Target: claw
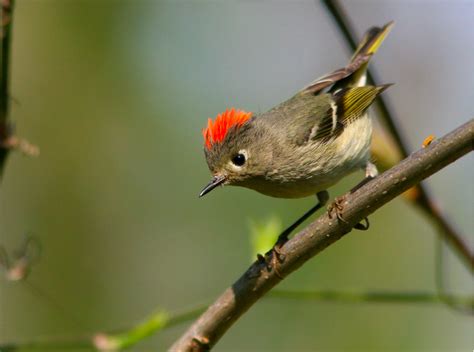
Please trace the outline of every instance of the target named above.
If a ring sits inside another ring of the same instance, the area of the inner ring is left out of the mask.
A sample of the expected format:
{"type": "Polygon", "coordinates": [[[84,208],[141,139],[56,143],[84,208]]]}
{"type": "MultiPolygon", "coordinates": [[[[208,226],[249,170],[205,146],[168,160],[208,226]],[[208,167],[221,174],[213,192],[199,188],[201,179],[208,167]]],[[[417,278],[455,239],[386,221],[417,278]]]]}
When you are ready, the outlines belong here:
{"type": "Polygon", "coordinates": [[[257,256],[257,261],[261,264],[265,263],[266,262],[265,258],[262,254],[258,253],[257,256]]]}
{"type": "Polygon", "coordinates": [[[275,248],[273,250],[273,254],[271,258],[271,265],[270,267],[274,269],[276,276],[283,280],[283,277],[279,271],[278,266],[283,262],[284,258],[284,257],[280,251],[275,248]]]}
{"type": "Polygon", "coordinates": [[[272,255],[271,256],[271,267],[275,270],[275,274],[281,279],[283,279],[283,277],[280,272],[279,273],[278,267],[285,259],[285,255],[282,253],[281,249],[284,244],[288,241],[288,237],[280,237],[276,243],[271,251],[272,255]]]}
{"type": "Polygon", "coordinates": [[[370,225],[368,218],[367,217],[362,220],[366,223],[364,224],[361,222],[355,225],[354,228],[360,230],[365,231],[369,229],[370,225]]]}
{"type": "MultiPolygon", "coordinates": [[[[338,220],[346,224],[348,224],[348,222],[343,218],[342,214],[344,207],[344,205],[345,197],[343,196],[335,199],[334,203],[332,204],[328,207],[328,215],[331,220],[333,217],[333,213],[335,213],[338,220]]],[[[354,228],[363,231],[368,230],[370,224],[367,217],[362,220],[366,223],[364,224],[361,222],[355,225],[354,228]]]]}
{"type": "Polygon", "coordinates": [[[344,208],[344,204],[345,198],[344,196],[340,197],[335,198],[334,202],[328,207],[328,215],[331,220],[333,217],[333,213],[335,213],[338,220],[347,224],[349,223],[343,218],[342,213],[344,208]]]}
{"type": "Polygon", "coordinates": [[[266,269],[269,271],[274,270],[276,275],[281,279],[283,279],[283,277],[279,271],[278,266],[285,260],[285,256],[281,250],[282,246],[288,241],[288,238],[284,236],[280,236],[278,240],[273,247],[273,248],[266,253],[265,256],[258,254],[257,257],[258,261],[263,264],[266,264],[266,269]]]}

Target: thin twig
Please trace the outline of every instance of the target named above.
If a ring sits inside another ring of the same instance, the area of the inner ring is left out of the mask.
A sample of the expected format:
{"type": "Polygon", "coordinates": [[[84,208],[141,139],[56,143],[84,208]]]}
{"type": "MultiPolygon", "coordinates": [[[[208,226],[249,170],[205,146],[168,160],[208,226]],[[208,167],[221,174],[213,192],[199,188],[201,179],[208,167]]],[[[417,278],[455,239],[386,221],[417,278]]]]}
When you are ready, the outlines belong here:
{"type": "MultiPolygon", "coordinates": [[[[408,189],[469,152],[473,150],[474,118],[439,140],[411,155],[395,166],[353,192],[345,195],[343,216],[345,221],[341,222],[324,214],[287,242],[281,250],[285,260],[278,264],[278,270],[264,262],[257,261],[230,287],[214,302],[171,348],[171,351],[206,351],[213,347],[237,319],[243,314],[266,293],[280,282],[285,277],[297,269],[308,260],[335,242],[350,231],[358,223],[382,206],[408,189]]],[[[270,257],[267,262],[272,262],[270,257]]]]}
{"type": "Polygon", "coordinates": [[[160,311],[152,315],[140,323],[127,330],[112,334],[98,334],[94,336],[93,343],[96,348],[101,351],[116,351],[124,349],[136,344],[155,333],[169,327],[175,326],[195,318],[204,312],[207,306],[200,306],[182,313],[171,315],[164,311],[160,311]]]}
{"type": "Polygon", "coordinates": [[[172,314],[164,311],[160,311],[150,316],[145,320],[129,328],[114,332],[107,333],[85,334],[74,336],[55,336],[33,339],[26,341],[18,342],[0,343],[0,352],[28,350],[43,350],[96,349],[100,351],[115,351],[127,348],[141,341],[147,337],[162,330],[178,325],[195,318],[205,311],[206,306],[202,305],[180,313],[172,314]]]}
{"type": "MultiPolygon", "coordinates": [[[[1,29],[0,33],[1,37],[1,48],[0,79],[0,141],[3,141],[10,137],[11,128],[8,123],[9,103],[9,73],[10,67],[9,63],[10,57],[11,39],[13,12],[14,0],[1,0],[1,29]]],[[[0,177],[2,173],[4,165],[9,149],[0,146],[0,177]]]]}
{"type": "MultiPolygon", "coordinates": [[[[456,252],[468,267],[471,272],[474,267],[474,251],[470,249],[467,243],[454,227],[436,206],[432,196],[424,185],[420,184],[417,187],[416,197],[410,198],[423,212],[429,219],[441,232],[445,240],[454,248],[456,252]]],[[[408,144],[401,133],[401,129],[397,124],[398,119],[394,118],[395,114],[389,107],[386,101],[386,96],[379,96],[374,105],[375,105],[387,128],[393,137],[398,147],[403,159],[408,155],[408,144]]],[[[350,22],[349,17],[337,0],[321,0],[326,7],[333,18],[352,51],[356,49],[355,31],[350,22]]],[[[373,68],[368,70],[368,81],[372,84],[376,85],[379,80],[373,68]]]]}
{"type": "MultiPolygon", "coordinates": [[[[172,315],[166,312],[161,311],[150,316],[142,322],[136,325],[118,332],[105,334],[101,333],[97,334],[92,338],[88,336],[66,337],[51,337],[47,339],[18,343],[0,344],[0,351],[5,352],[9,350],[20,351],[24,349],[33,350],[58,349],[62,350],[83,348],[87,349],[96,348],[103,351],[120,350],[131,347],[158,332],[181,324],[195,318],[205,311],[206,306],[200,306],[184,312],[172,315]]],[[[435,304],[443,302],[444,298],[434,293],[426,292],[382,291],[350,291],[328,290],[273,290],[265,297],[271,299],[295,299],[299,301],[331,302],[352,304],[357,303],[411,304],[435,304]]],[[[452,296],[448,298],[460,306],[470,306],[474,304],[474,297],[466,296],[452,296]]]]}
{"type": "Polygon", "coordinates": [[[441,303],[447,298],[460,306],[468,307],[474,305],[474,296],[465,296],[451,295],[448,297],[442,297],[435,293],[425,292],[373,291],[357,291],[321,290],[319,291],[275,290],[268,293],[268,297],[294,299],[300,300],[319,301],[345,303],[378,303],[401,304],[415,304],[422,303],[426,304],[441,303]]]}
{"type": "Polygon", "coordinates": [[[11,99],[9,90],[10,78],[11,43],[14,0],[0,0],[1,11],[0,30],[1,56],[0,71],[0,177],[2,176],[6,160],[10,150],[15,149],[26,155],[33,156],[39,155],[39,148],[35,145],[22,138],[15,136],[13,126],[9,120],[10,104],[11,99]]]}

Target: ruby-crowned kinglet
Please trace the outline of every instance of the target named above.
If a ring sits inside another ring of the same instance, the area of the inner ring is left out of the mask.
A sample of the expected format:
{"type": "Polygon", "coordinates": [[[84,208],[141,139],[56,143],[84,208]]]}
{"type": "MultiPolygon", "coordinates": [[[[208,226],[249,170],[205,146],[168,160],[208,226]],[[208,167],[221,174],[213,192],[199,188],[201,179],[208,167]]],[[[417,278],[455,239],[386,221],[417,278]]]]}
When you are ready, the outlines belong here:
{"type": "Polygon", "coordinates": [[[203,131],[205,143],[204,151],[209,168],[213,175],[211,182],[200,192],[201,197],[219,185],[243,186],[273,197],[297,198],[316,194],[322,206],[329,199],[326,189],[350,173],[361,168],[366,169],[366,176],[375,177],[378,169],[370,162],[370,147],[372,128],[372,122],[366,110],[378,95],[390,85],[372,86],[366,84],[366,70],[369,59],[376,51],[392,27],[392,22],[381,28],[373,27],[365,35],[348,66],[333,72],[315,81],[291,98],[265,113],[254,116],[250,113],[234,109],[226,110],[213,121],[209,119],[207,127],[203,131]],[[322,91],[331,86],[327,93],[322,91]]]}

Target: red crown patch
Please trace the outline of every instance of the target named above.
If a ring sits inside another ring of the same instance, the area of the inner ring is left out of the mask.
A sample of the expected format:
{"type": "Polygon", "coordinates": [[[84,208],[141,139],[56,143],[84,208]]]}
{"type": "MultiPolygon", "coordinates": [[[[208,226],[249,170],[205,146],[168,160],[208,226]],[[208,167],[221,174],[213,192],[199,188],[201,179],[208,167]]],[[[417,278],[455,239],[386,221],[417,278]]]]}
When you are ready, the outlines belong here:
{"type": "Polygon", "coordinates": [[[210,149],[213,143],[219,143],[223,141],[229,129],[234,126],[240,127],[242,125],[252,116],[252,112],[247,112],[231,108],[222,113],[217,115],[213,122],[209,117],[207,127],[203,129],[202,133],[204,138],[206,148],[210,149]]]}

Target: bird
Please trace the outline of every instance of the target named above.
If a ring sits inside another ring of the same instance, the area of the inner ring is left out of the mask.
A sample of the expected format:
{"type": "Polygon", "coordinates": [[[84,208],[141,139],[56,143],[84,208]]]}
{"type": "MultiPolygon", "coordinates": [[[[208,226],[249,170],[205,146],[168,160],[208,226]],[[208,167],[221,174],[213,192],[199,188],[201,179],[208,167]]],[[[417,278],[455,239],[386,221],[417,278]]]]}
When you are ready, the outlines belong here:
{"type": "MultiPolygon", "coordinates": [[[[372,130],[372,118],[367,110],[378,96],[392,84],[373,85],[367,84],[367,67],[370,60],[393,27],[393,21],[381,27],[372,27],[365,34],[347,66],[336,70],[315,80],[287,100],[264,113],[256,114],[239,109],[231,108],[216,116],[214,120],[209,118],[207,125],[203,130],[205,158],[213,179],[200,191],[199,198],[220,186],[239,186],[251,189],[268,196],[282,198],[301,198],[316,195],[318,202],[293,224],[280,234],[274,247],[277,251],[287,240],[292,231],[316,211],[327,204],[329,197],[328,189],[346,176],[360,169],[366,170],[364,182],[378,176],[377,168],[370,158],[370,149],[372,130]]],[[[334,209],[339,220],[343,221],[341,199],[337,199],[328,209],[331,213],[334,209]]],[[[355,228],[364,229],[363,224],[357,224],[355,228]]]]}

